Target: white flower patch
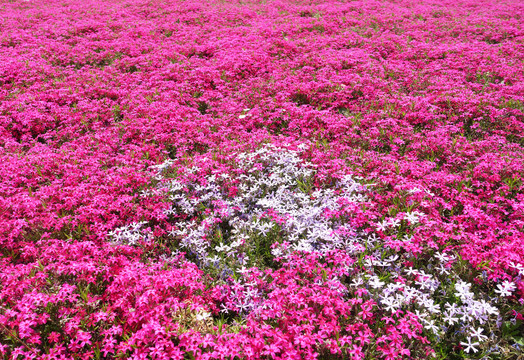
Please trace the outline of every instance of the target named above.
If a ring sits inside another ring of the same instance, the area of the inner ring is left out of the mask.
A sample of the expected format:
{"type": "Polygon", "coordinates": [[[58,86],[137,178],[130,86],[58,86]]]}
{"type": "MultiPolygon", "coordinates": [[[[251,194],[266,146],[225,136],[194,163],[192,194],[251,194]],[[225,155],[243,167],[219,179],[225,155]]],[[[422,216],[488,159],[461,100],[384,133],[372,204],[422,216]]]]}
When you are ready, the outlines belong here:
{"type": "MultiPolygon", "coordinates": [[[[363,251],[366,240],[354,229],[326,214],[343,210],[350,205],[366,201],[365,188],[349,175],[344,176],[332,188],[318,189],[311,186],[316,172],[316,166],[301,159],[299,154],[308,147],[304,144],[296,151],[268,145],[254,152],[237,154],[235,163],[236,173],[215,173],[207,175],[200,183],[189,181],[183,176],[176,179],[165,178],[158,183],[158,188],[167,191],[166,198],[172,202],[170,207],[164,210],[164,214],[170,216],[184,215],[194,220],[174,222],[175,228],[168,233],[177,239],[181,250],[196,257],[198,266],[216,268],[223,280],[235,276],[240,283],[250,259],[248,254],[254,241],[262,241],[270,236],[276,236],[288,245],[283,247],[275,243],[268,252],[275,257],[287,257],[291,251],[318,252],[324,253],[336,249],[341,249],[353,254],[363,251]],[[232,197],[223,185],[234,181],[238,191],[232,197]]],[[[258,301],[253,300],[253,289],[247,291],[236,304],[229,304],[230,308],[245,314],[257,307],[258,301]]],[[[155,179],[162,179],[174,162],[170,160],[157,166],[155,179]]],[[[330,285],[344,292],[340,279],[331,279],[330,285]]],[[[187,175],[199,172],[198,167],[184,169],[187,175]]]]}
{"type": "MultiPolygon", "coordinates": [[[[350,253],[360,249],[357,233],[346,225],[335,223],[324,215],[326,210],[337,211],[342,210],[341,200],[351,203],[366,201],[366,197],[362,194],[364,187],[348,175],[339,181],[333,189],[312,189],[310,183],[316,171],[314,165],[304,161],[299,157],[301,150],[297,151],[277,148],[271,144],[252,153],[241,153],[237,155],[237,166],[243,172],[239,175],[238,194],[231,199],[220,187],[221,182],[230,178],[230,174],[212,174],[205,178],[206,185],[191,183],[183,184],[176,180],[165,181],[161,186],[168,188],[168,197],[173,203],[172,207],[163,212],[168,215],[179,213],[194,215],[203,207],[210,211],[199,225],[182,223],[178,230],[170,234],[181,237],[181,246],[195,254],[204,265],[211,265],[216,263],[214,256],[232,260],[236,258],[240,261],[245,258],[242,248],[249,237],[256,236],[265,237],[275,229],[276,223],[265,215],[270,210],[285,220],[279,224],[282,237],[291,243],[289,250],[325,252],[334,249],[347,249],[350,253]],[[230,236],[218,245],[212,246],[207,239],[220,229],[220,223],[225,221],[231,228],[230,236]]],[[[166,165],[162,164],[156,167],[159,177],[173,162],[169,160],[166,165]]],[[[282,249],[275,248],[271,251],[278,255],[285,255],[282,249]]],[[[186,172],[193,173],[199,169],[195,166],[186,172]]]]}
{"type": "Polygon", "coordinates": [[[108,235],[114,244],[136,245],[141,241],[145,241],[147,242],[152,241],[153,237],[151,231],[148,229],[144,229],[144,227],[148,222],[140,222],[136,223],[132,223],[109,232],[108,235]]]}

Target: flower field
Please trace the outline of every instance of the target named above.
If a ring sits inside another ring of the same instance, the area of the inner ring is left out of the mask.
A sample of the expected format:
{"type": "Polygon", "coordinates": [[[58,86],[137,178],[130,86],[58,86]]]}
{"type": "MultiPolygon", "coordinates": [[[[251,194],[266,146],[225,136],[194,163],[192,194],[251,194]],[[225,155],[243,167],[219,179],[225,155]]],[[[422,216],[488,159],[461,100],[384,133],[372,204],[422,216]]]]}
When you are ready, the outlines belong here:
{"type": "Polygon", "coordinates": [[[0,0],[0,359],[28,359],[524,359],[524,2],[516,0],[361,0],[169,0],[0,0]]]}

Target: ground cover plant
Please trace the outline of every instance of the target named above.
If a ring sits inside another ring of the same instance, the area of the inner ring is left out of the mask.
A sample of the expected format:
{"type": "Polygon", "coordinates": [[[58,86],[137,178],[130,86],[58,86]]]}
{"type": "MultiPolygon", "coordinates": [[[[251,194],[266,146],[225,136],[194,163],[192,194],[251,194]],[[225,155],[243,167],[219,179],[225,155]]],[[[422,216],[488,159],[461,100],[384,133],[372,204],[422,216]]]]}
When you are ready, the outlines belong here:
{"type": "Polygon", "coordinates": [[[520,1],[321,1],[290,1],[0,0],[0,358],[14,359],[522,359],[524,343],[524,122],[524,3],[520,1]]]}

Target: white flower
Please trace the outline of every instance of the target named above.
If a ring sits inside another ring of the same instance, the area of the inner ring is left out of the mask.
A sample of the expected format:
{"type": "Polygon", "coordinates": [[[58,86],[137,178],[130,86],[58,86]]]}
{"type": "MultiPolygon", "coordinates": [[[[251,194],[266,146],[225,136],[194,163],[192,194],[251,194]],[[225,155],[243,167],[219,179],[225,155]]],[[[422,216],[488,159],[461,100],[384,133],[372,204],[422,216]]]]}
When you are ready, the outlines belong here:
{"type": "Polygon", "coordinates": [[[350,286],[354,287],[358,287],[362,285],[363,283],[363,282],[362,278],[358,277],[359,278],[355,278],[352,280],[352,284],[350,286]]]}
{"type": "Polygon", "coordinates": [[[448,301],[445,305],[446,309],[451,313],[449,314],[453,314],[453,315],[459,312],[459,307],[458,309],[457,304],[453,303],[448,303],[448,301]]]}
{"type": "Polygon", "coordinates": [[[469,322],[475,319],[474,318],[470,313],[469,313],[465,311],[461,314],[463,315],[459,318],[464,322],[469,322]]]}
{"type": "Polygon", "coordinates": [[[242,239],[238,239],[236,240],[230,244],[231,249],[232,248],[235,248],[241,246],[243,242],[242,243],[242,239]]]}
{"type": "Polygon", "coordinates": [[[384,221],[378,223],[377,226],[377,230],[380,231],[385,231],[388,226],[388,223],[385,219],[384,221]]]}
{"type": "Polygon", "coordinates": [[[242,275],[249,272],[249,269],[245,268],[245,266],[240,267],[242,268],[236,270],[238,274],[239,273],[242,274],[242,275]]]}
{"type": "Polygon", "coordinates": [[[271,250],[271,252],[274,257],[278,257],[282,256],[283,253],[281,249],[279,248],[275,248],[271,250]]]}
{"type": "Polygon", "coordinates": [[[419,220],[418,216],[415,213],[409,212],[407,213],[406,214],[406,220],[410,222],[412,224],[417,224],[419,220]]]}
{"type": "Polygon", "coordinates": [[[269,224],[261,224],[258,228],[259,233],[263,235],[263,236],[267,236],[267,233],[271,230],[272,226],[269,224]]]}
{"type": "Polygon", "coordinates": [[[368,243],[372,244],[379,240],[379,238],[375,235],[377,234],[373,233],[369,236],[368,235],[367,241],[368,239],[368,243]]]}
{"type": "Polygon", "coordinates": [[[225,245],[222,243],[220,243],[219,246],[216,246],[215,249],[217,252],[226,252],[230,250],[230,247],[226,245],[225,245]]]}
{"type": "Polygon", "coordinates": [[[399,259],[399,256],[397,255],[391,255],[391,256],[385,259],[385,261],[392,263],[399,259]]]}
{"type": "Polygon", "coordinates": [[[470,290],[471,286],[472,285],[462,280],[459,280],[455,285],[456,292],[455,294],[462,299],[469,298],[471,298],[473,295],[470,290]]]}
{"type": "Polygon", "coordinates": [[[420,289],[426,289],[430,290],[435,286],[433,286],[431,277],[427,276],[425,276],[418,280],[414,282],[422,288],[420,289]]]}
{"type": "Polygon", "coordinates": [[[425,191],[428,195],[433,196],[435,196],[433,195],[435,194],[430,191],[426,189],[424,189],[424,193],[425,191]]]}
{"type": "Polygon", "coordinates": [[[247,310],[254,305],[252,304],[246,299],[247,300],[241,301],[240,301],[236,304],[235,304],[238,309],[242,312],[247,310]]]}
{"type": "Polygon", "coordinates": [[[516,289],[515,283],[505,280],[502,284],[498,284],[495,293],[499,294],[499,295],[504,297],[509,296],[511,296],[512,292],[516,289]]]}
{"type": "Polygon", "coordinates": [[[371,286],[375,289],[377,289],[382,287],[386,284],[380,280],[377,276],[373,276],[370,281],[369,284],[371,286]]]}
{"type": "Polygon", "coordinates": [[[511,260],[510,265],[511,267],[518,271],[521,276],[524,276],[524,265],[516,263],[512,261],[511,260]]]}
{"type": "Polygon", "coordinates": [[[422,191],[422,190],[416,187],[407,191],[409,192],[407,193],[412,194],[417,193],[422,191]]]}
{"type": "Polygon", "coordinates": [[[409,267],[405,272],[409,275],[415,275],[419,274],[419,271],[415,269],[412,268],[414,267],[409,267]]]}
{"type": "Polygon", "coordinates": [[[207,312],[203,311],[205,312],[203,312],[196,314],[196,317],[197,321],[201,321],[205,320],[211,316],[211,314],[207,312]]]}
{"type": "Polygon", "coordinates": [[[482,328],[477,328],[479,329],[475,329],[470,332],[470,336],[473,337],[478,337],[476,338],[480,341],[483,341],[487,339],[488,339],[488,337],[484,335],[482,335],[482,332],[485,330],[482,328]]]}
{"type": "Polygon", "coordinates": [[[459,319],[456,317],[454,317],[452,312],[450,311],[444,313],[444,321],[450,325],[452,325],[456,323],[458,323],[459,319]]]}
{"type": "Polygon", "coordinates": [[[432,299],[428,299],[424,304],[428,311],[434,314],[436,313],[440,313],[440,308],[438,304],[435,304],[433,300],[432,299]]]}
{"type": "Polygon", "coordinates": [[[498,315],[499,313],[498,309],[490,304],[484,300],[481,300],[479,303],[485,313],[491,315],[498,315]]]}
{"type": "Polygon", "coordinates": [[[407,235],[407,234],[403,236],[402,241],[405,242],[410,242],[413,238],[413,236],[411,235],[407,235]]]}
{"type": "Polygon", "coordinates": [[[257,294],[257,290],[256,290],[252,288],[248,288],[245,292],[245,295],[250,298],[252,298],[257,294]]]}
{"type": "Polygon", "coordinates": [[[420,312],[419,310],[415,310],[415,313],[416,317],[422,320],[424,320],[427,316],[428,318],[429,313],[425,312],[426,311],[420,312]]]}
{"type": "Polygon", "coordinates": [[[443,274],[448,275],[449,273],[449,272],[443,264],[442,265],[441,263],[437,269],[441,275],[443,274]]]}
{"type": "Polygon", "coordinates": [[[406,287],[404,290],[404,295],[405,299],[408,303],[413,299],[417,298],[418,296],[418,290],[414,288],[410,287],[406,287]]]}
{"type": "Polygon", "coordinates": [[[400,307],[400,303],[397,302],[396,299],[389,297],[387,297],[382,299],[382,305],[383,305],[385,310],[391,312],[393,312],[400,307]]]}
{"type": "Polygon", "coordinates": [[[376,262],[375,260],[374,262],[374,260],[370,258],[366,258],[364,262],[364,265],[368,268],[370,268],[374,266],[376,262]]]}
{"type": "Polygon", "coordinates": [[[389,225],[394,228],[399,227],[401,222],[401,220],[399,219],[390,219],[389,225]]]}
{"type": "Polygon", "coordinates": [[[467,342],[460,342],[461,346],[462,345],[467,347],[463,350],[467,353],[468,353],[471,351],[473,351],[475,353],[479,350],[474,347],[479,345],[478,341],[473,343],[471,342],[471,338],[469,338],[468,337],[467,342]]]}
{"type": "Polygon", "coordinates": [[[437,252],[436,251],[435,256],[440,262],[446,262],[450,259],[448,255],[443,253],[437,252]]]}
{"type": "Polygon", "coordinates": [[[478,319],[484,313],[484,309],[482,305],[478,302],[476,301],[471,304],[470,305],[468,309],[469,313],[473,315],[474,317],[478,319]]]}
{"type": "Polygon", "coordinates": [[[424,328],[428,330],[431,330],[435,335],[438,334],[438,328],[432,320],[426,321],[428,320],[423,320],[425,323],[424,328]]]}

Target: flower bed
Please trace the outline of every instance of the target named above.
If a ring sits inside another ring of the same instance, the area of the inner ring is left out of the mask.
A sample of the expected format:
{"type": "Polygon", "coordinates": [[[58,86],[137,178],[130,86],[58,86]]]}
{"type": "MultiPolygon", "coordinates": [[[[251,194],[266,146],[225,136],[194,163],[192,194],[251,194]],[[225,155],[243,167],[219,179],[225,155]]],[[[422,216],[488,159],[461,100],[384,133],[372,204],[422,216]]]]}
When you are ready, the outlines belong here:
{"type": "Polygon", "coordinates": [[[18,1],[0,2],[0,352],[6,359],[338,359],[465,358],[518,359],[524,345],[524,232],[523,193],[524,50],[523,5],[520,1],[433,1],[422,4],[408,1],[137,1],[18,1]]]}

